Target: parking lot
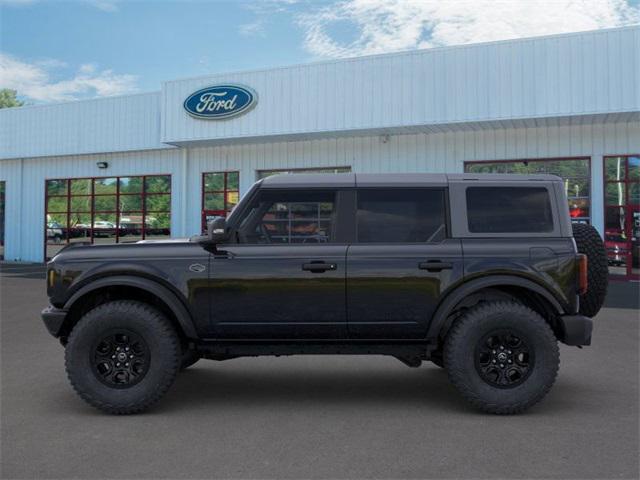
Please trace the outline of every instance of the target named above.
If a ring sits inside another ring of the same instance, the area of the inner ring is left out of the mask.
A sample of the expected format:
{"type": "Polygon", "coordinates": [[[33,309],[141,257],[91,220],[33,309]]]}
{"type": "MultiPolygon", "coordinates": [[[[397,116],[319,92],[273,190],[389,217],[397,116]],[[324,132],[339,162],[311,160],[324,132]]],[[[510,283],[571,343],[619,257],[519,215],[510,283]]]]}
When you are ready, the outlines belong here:
{"type": "Polygon", "coordinates": [[[613,283],[606,307],[595,320],[594,345],[581,350],[562,346],[560,375],[548,398],[524,415],[507,417],[484,415],[471,410],[447,381],[445,372],[429,364],[411,370],[393,358],[346,356],[236,359],[224,362],[203,361],[181,374],[167,396],[147,414],[125,417],[108,416],[89,407],[74,394],[65,377],[62,346],[46,332],[38,314],[47,303],[42,265],[0,265],[1,339],[1,478],[462,478],[639,478],[639,336],[638,283],[613,283]]]}

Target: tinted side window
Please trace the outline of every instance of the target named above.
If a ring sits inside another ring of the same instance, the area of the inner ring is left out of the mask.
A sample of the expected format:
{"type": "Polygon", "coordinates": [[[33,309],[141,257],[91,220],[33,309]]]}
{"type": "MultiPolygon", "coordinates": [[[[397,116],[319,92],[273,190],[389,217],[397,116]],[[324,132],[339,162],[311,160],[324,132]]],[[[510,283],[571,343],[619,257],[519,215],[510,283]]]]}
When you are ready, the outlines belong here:
{"type": "Polygon", "coordinates": [[[553,231],[553,220],[548,190],[541,187],[469,187],[466,191],[468,226],[470,232],[475,233],[536,233],[553,231]]]}
{"type": "Polygon", "coordinates": [[[397,189],[369,190],[363,189],[358,191],[357,210],[357,234],[358,242],[365,243],[416,243],[441,241],[446,235],[444,189],[397,189]]]}
{"type": "Polygon", "coordinates": [[[331,191],[262,191],[254,202],[240,226],[239,230],[241,243],[278,244],[304,243],[311,244],[333,242],[336,211],[335,192],[331,191]]]}

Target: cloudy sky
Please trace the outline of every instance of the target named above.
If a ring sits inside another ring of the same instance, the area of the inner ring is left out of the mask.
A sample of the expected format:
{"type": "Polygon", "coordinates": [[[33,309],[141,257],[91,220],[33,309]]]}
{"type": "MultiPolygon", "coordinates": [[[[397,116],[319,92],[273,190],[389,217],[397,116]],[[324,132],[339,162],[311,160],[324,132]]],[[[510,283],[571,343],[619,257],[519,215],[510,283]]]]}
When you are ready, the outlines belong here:
{"type": "Polygon", "coordinates": [[[33,104],[158,90],[162,81],[210,73],[278,66],[334,58],[516,38],[615,27],[640,23],[640,0],[263,0],[259,1],[173,0],[0,0],[0,88],[16,89],[22,98],[33,104]]]}

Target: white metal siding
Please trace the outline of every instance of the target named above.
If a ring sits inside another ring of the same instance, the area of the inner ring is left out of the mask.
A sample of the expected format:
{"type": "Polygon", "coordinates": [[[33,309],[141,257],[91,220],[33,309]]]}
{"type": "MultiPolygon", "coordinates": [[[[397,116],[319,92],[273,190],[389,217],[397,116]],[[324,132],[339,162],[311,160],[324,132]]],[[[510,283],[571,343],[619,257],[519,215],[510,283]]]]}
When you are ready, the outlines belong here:
{"type": "Polygon", "coordinates": [[[10,260],[43,261],[44,179],[55,178],[152,174],[172,174],[172,233],[174,237],[191,235],[200,231],[201,187],[201,172],[240,170],[241,193],[245,193],[255,180],[257,170],[313,167],[350,166],[354,172],[384,173],[389,172],[463,172],[463,161],[585,156],[592,157],[592,218],[596,228],[603,229],[602,156],[610,154],[640,154],[640,122],[536,127],[390,136],[387,142],[380,136],[342,138],[223,146],[67,157],[0,162],[0,180],[6,180],[6,238],[5,257],[10,260]],[[97,161],[108,161],[109,169],[103,171],[95,166],[97,161]]]}
{"type": "Polygon", "coordinates": [[[167,82],[163,85],[161,138],[163,142],[180,144],[195,141],[252,138],[264,136],[294,135],[427,125],[474,124],[482,122],[501,122],[517,119],[549,118],[639,111],[640,107],[640,27],[628,28],[417,51],[250,72],[222,74],[167,82]],[[195,120],[184,111],[182,103],[189,94],[205,86],[226,82],[247,84],[258,92],[259,100],[255,109],[245,115],[222,121],[195,120]]]}
{"type": "Polygon", "coordinates": [[[83,101],[5,109],[0,111],[0,158],[11,158],[64,155],[165,148],[169,147],[160,142],[160,92],[83,101]]]}

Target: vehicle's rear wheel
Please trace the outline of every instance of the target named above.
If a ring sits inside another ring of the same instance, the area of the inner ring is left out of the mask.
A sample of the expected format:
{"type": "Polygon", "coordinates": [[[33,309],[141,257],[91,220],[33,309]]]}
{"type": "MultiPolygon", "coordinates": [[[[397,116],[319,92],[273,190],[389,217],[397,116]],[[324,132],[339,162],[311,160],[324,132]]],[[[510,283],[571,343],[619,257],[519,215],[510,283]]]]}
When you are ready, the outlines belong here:
{"type": "Polygon", "coordinates": [[[88,312],[74,327],[69,337],[65,353],[66,370],[71,384],[80,397],[92,406],[111,414],[129,414],[142,412],[159,400],[166,392],[174,381],[180,366],[181,354],[179,339],[172,325],[161,312],[149,305],[135,301],[122,300],[105,303],[88,312]]]}
{"type": "Polygon", "coordinates": [[[523,305],[513,301],[497,301],[478,305],[467,312],[455,323],[447,336],[444,352],[444,364],[451,382],[472,405],[486,412],[498,414],[513,414],[522,412],[538,402],[548,393],[554,383],[559,366],[559,352],[557,340],[548,324],[540,315],[523,305]]]}
{"type": "Polygon", "coordinates": [[[588,288],[586,293],[580,296],[580,314],[590,317],[594,317],[599,311],[604,303],[608,287],[608,267],[607,254],[603,241],[595,228],[591,225],[572,223],[573,234],[579,254],[580,253],[587,255],[588,259],[587,278],[588,276],[588,288]]]}

